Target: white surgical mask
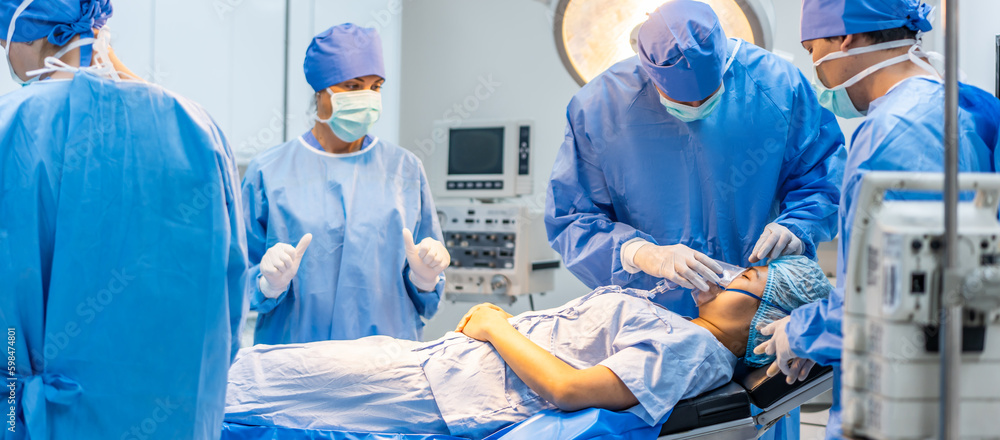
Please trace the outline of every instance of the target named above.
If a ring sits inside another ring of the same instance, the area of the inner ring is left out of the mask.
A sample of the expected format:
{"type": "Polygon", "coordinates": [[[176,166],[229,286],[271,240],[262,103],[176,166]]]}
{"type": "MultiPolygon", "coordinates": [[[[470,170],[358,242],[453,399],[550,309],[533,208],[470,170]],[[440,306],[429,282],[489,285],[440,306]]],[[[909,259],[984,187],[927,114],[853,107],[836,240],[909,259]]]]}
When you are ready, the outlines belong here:
{"type": "MultiPolygon", "coordinates": [[[[707,100],[699,106],[691,106],[667,100],[661,93],[659,97],[661,104],[665,107],[668,113],[680,120],[687,123],[703,119],[710,115],[718,106],[725,91],[724,81],[719,89],[707,100]]],[[[738,40],[732,54],[723,69],[723,74],[727,72],[740,48],[743,40],[738,40]]]]}
{"type": "Polygon", "coordinates": [[[847,89],[877,71],[889,66],[901,63],[909,60],[928,71],[937,75],[936,70],[920,58],[921,53],[916,40],[906,39],[881,43],[849,50],[830,53],[814,63],[812,83],[820,105],[840,117],[849,119],[866,116],[867,111],[859,111],[850,98],[847,89]],[[841,84],[830,88],[826,87],[818,78],[818,68],[821,63],[831,60],[906,46],[910,46],[908,53],[879,62],[867,68],[841,84]]]}
{"type": "Polygon", "coordinates": [[[690,106],[668,100],[661,93],[660,98],[661,104],[665,107],[668,113],[680,120],[687,123],[703,119],[710,115],[718,105],[722,95],[725,91],[724,83],[709,99],[699,106],[690,106]]]}
{"type": "Polygon", "coordinates": [[[382,110],[381,93],[370,90],[362,90],[360,91],[338,92],[337,93],[329,92],[332,111],[331,117],[324,120],[317,117],[318,121],[327,123],[337,137],[346,142],[353,142],[365,136],[373,125],[380,117],[382,110]]]}

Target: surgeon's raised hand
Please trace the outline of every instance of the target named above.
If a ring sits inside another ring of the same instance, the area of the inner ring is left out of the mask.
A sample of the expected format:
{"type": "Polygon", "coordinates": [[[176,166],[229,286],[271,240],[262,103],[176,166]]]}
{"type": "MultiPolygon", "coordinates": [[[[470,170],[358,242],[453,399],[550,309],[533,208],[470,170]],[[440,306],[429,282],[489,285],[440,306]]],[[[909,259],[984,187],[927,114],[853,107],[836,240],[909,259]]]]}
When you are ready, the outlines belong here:
{"type": "Polygon", "coordinates": [[[655,277],[668,279],[682,287],[704,291],[708,291],[711,285],[717,285],[720,281],[718,274],[723,273],[723,268],[713,259],[682,244],[663,246],[645,244],[637,251],[633,260],[638,267],[644,272],[655,277]]]}
{"type": "Polygon", "coordinates": [[[484,303],[472,307],[468,313],[462,319],[456,329],[456,332],[460,332],[474,339],[488,342],[490,331],[500,326],[511,326],[507,320],[511,315],[498,306],[488,303],[484,303]]]}
{"type": "Polygon", "coordinates": [[[779,371],[785,374],[787,383],[791,384],[798,380],[804,380],[815,363],[814,361],[797,357],[791,349],[786,330],[790,317],[786,316],[763,327],[760,331],[761,335],[772,336],[769,340],[755,347],[753,351],[756,354],[776,355],[776,359],[767,370],[768,377],[776,376],[779,371]]]}
{"type": "Polygon", "coordinates": [[[412,233],[409,229],[403,228],[403,234],[406,258],[410,268],[410,279],[420,291],[428,292],[433,290],[437,284],[439,275],[450,265],[450,254],[441,242],[429,237],[425,238],[417,245],[414,241],[412,233]]]}
{"type": "Polygon", "coordinates": [[[749,258],[749,263],[754,263],[766,259],[771,259],[786,255],[799,255],[803,253],[805,249],[802,240],[783,225],[776,223],[770,223],[765,228],[757,242],[749,258]]]}
{"type": "Polygon", "coordinates": [[[261,260],[260,267],[261,275],[259,285],[261,292],[268,298],[276,298],[287,290],[299,267],[302,258],[312,239],[312,235],[308,233],[303,236],[295,247],[285,243],[279,243],[268,249],[261,260]]]}

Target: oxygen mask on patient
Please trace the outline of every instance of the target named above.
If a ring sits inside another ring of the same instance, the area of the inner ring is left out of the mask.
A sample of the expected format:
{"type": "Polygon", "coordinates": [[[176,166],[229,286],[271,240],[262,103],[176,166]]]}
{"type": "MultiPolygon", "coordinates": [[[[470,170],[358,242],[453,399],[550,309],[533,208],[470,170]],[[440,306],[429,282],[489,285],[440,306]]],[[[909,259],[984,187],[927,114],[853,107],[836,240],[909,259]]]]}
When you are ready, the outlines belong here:
{"type": "MultiPolygon", "coordinates": [[[[718,261],[723,270],[719,276],[720,280],[719,284],[710,287],[708,291],[691,290],[691,294],[697,307],[699,307],[715,299],[721,292],[725,291],[727,286],[744,272],[749,269],[718,261]]],[[[650,295],[652,296],[676,289],[681,286],[667,279],[663,279],[650,291],[650,295]]]]}

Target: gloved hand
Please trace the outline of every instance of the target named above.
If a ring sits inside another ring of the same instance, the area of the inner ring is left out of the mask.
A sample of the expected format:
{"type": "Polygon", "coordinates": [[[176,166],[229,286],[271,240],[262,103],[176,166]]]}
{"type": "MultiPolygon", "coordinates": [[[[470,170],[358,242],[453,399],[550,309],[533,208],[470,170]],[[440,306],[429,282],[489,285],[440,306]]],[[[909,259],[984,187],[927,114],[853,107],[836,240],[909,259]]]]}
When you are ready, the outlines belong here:
{"type": "Polygon", "coordinates": [[[799,255],[803,253],[805,249],[802,240],[784,226],[777,223],[770,223],[765,228],[757,242],[749,258],[749,263],[754,263],[765,259],[771,259],[786,255],[799,255]]]}
{"type": "Polygon", "coordinates": [[[713,259],[682,244],[666,246],[658,246],[650,243],[642,246],[636,253],[634,259],[635,264],[646,273],[655,277],[668,279],[682,287],[704,291],[708,291],[711,285],[717,285],[720,281],[718,274],[723,273],[723,268],[713,259]]]}
{"type": "Polygon", "coordinates": [[[260,267],[261,275],[259,285],[261,292],[268,298],[276,298],[287,290],[291,281],[295,277],[303,255],[312,240],[312,235],[308,233],[301,238],[296,247],[283,243],[279,243],[268,249],[261,260],[260,267]]]}
{"type": "Polygon", "coordinates": [[[415,244],[412,233],[409,229],[403,228],[406,259],[410,267],[410,279],[420,291],[428,292],[434,290],[438,281],[438,277],[450,264],[450,255],[446,248],[441,242],[429,237],[423,239],[419,244],[415,244]]]}
{"type": "Polygon", "coordinates": [[[754,348],[754,354],[761,354],[776,355],[776,360],[772,363],[767,372],[768,377],[773,377],[780,371],[786,375],[786,382],[791,385],[796,381],[804,380],[815,363],[811,359],[798,358],[791,349],[786,331],[787,325],[790,320],[790,315],[768,325],[759,331],[765,336],[772,335],[770,339],[754,348]]]}

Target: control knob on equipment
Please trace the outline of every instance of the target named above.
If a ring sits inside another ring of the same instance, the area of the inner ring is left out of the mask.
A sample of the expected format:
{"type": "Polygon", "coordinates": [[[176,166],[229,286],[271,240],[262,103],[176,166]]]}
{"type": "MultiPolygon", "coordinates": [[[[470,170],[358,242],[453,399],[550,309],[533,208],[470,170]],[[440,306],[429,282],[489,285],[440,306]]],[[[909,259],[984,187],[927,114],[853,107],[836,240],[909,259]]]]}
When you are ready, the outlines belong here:
{"type": "Polygon", "coordinates": [[[494,294],[506,294],[510,285],[510,281],[507,276],[498,274],[492,277],[491,282],[491,287],[494,294]]]}
{"type": "Polygon", "coordinates": [[[1000,309],[1000,268],[993,266],[986,266],[975,269],[967,275],[964,281],[962,292],[961,291],[964,301],[964,305],[970,309],[987,313],[1000,309]]]}

